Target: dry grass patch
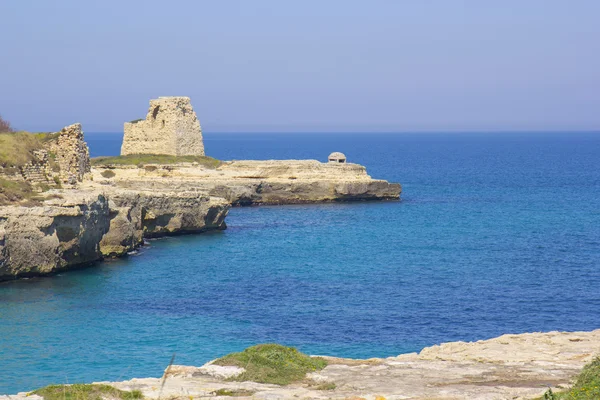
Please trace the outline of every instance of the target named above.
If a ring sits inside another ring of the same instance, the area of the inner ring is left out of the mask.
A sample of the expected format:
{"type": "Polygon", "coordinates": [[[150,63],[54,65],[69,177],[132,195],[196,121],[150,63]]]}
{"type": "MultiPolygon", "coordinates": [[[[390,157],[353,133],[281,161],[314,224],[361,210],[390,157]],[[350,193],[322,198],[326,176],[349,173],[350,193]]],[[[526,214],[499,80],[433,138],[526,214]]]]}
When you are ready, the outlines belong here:
{"type": "Polygon", "coordinates": [[[91,160],[92,166],[117,165],[133,165],[143,167],[147,164],[167,164],[190,163],[197,163],[207,168],[214,169],[221,165],[221,161],[207,156],[178,156],[164,155],[142,154],[134,154],[132,155],[110,157],[98,157],[91,160]]]}

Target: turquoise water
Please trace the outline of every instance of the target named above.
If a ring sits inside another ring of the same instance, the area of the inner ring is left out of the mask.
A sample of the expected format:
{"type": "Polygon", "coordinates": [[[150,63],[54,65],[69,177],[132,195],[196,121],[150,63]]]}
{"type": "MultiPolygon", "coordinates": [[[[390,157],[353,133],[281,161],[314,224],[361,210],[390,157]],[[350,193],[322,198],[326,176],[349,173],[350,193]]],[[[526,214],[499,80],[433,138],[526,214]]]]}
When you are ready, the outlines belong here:
{"type": "MultiPolygon", "coordinates": [[[[309,353],[356,357],[392,356],[444,341],[485,339],[509,332],[600,329],[600,134],[563,134],[450,135],[368,134],[296,134],[290,135],[206,134],[207,153],[221,159],[324,158],[332,151],[342,151],[353,161],[367,165],[370,175],[403,183],[403,200],[399,202],[236,208],[229,213],[227,231],[152,241],[135,256],[48,278],[25,280],[0,284],[0,393],[11,393],[53,383],[107,380],[160,375],[174,353],[178,364],[199,365],[215,357],[258,343],[272,341],[296,346],[309,353]]],[[[118,152],[119,136],[87,134],[93,156],[118,152]]]]}

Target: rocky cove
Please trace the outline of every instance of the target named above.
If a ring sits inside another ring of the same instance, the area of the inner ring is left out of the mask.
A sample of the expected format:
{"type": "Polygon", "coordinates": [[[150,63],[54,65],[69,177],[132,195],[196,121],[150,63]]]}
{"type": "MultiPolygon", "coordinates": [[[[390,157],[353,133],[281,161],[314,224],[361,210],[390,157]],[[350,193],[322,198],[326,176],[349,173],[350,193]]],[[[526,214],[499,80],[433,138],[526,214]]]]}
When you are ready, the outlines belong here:
{"type": "Polygon", "coordinates": [[[125,159],[117,157],[90,161],[89,153],[80,124],[71,125],[50,137],[40,150],[28,150],[30,161],[20,166],[5,165],[0,173],[5,182],[30,185],[39,192],[36,203],[17,201],[0,207],[0,281],[50,274],[67,269],[85,266],[107,257],[121,257],[143,244],[143,239],[223,229],[229,207],[268,204],[286,204],[373,200],[399,200],[401,185],[373,179],[360,164],[321,162],[315,160],[241,161],[222,162],[205,157],[200,128],[188,98],[162,98],[150,105],[146,127],[134,135],[127,132],[144,124],[125,124],[126,134],[123,146],[125,159]],[[174,152],[164,155],[165,143],[155,141],[154,137],[191,140],[199,150],[192,155],[182,151],[190,148],[190,144],[172,146],[174,152]],[[156,155],[144,158],[144,163],[127,159],[136,149],[156,155]],[[185,119],[189,132],[175,136],[176,127],[169,126],[185,119]],[[155,118],[163,119],[161,125],[153,126],[155,118]],[[173,156],[165,162],[165,156],[173,156]]]}

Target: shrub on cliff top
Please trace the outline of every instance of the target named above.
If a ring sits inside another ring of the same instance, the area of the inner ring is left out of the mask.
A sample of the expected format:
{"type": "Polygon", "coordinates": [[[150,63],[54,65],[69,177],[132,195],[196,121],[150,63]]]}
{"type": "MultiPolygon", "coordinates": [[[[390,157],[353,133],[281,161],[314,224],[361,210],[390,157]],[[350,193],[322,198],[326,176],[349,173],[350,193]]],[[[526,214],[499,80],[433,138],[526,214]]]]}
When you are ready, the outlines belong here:
{"type": "Polygon", "coordinates": [[[323,358],[315,357],[311,357],[298,351],[297,349],[276,344],[261,344],[247,348],[242,352],[230,354],[216,360],[213,364],[224,366],[237,366],[245,369],[244,373],[231,379],[237,381],[250,381],[262,383],[269,383],[281,385],[285,385],[304,379],[307,373],[320,370],[327,366],[327,362],[323,358]]]}
{"type": "Polygon", "coordinates": [[[146,164],[166,164],[189,163],[193,163],[195,162],[207,168],[217,168],[222,162],[209,156],[179,156],[165,155],[143,154],[134,154],[130,155],[109,157],[97,157],[92,159],[90,163],[94,166],[113,165],[135,165],[143,167],[146,164]]]}
{"type": "Polygon", "coordinates": [[[36,390],[32,393],[40,396],[47,400],[127,400],[142,399],[144,395],[138,390],[130,391],[123,391],[108,385],[100,384],[76,384],[72,385],[52,385],[36,390]]]}
{"type": "Polygon", "coordinates": [[[571,389],[564,392],[554,393],[550,390],[547,391],[541,399],[546,400],[561,400],[565,399],[574,400],[595,400],[600,399],[600,357],[596,357],[592,362],[585,366],[581,373],[577,378],[575,383],[571,389]]]}
{"type": "Polygon", "coordinates": [[[13,132],[13,129],[8,121],[4,120],[0,115],[0,133],[9,132],[13,132]]]}

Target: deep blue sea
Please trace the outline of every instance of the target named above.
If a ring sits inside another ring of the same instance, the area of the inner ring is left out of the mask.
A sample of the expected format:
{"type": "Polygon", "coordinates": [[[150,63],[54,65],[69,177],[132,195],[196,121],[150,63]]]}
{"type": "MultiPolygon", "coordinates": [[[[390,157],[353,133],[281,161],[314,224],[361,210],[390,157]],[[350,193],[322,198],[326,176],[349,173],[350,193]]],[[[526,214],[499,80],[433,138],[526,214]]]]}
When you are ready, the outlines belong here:
{"type": "MultiPolygon", "coordinates": [[[[312,158],[324,160],[331,151],[343,151],[350,161],[366,165],[371,176],[403,183],[402,201],[268,207],[233,208],[227,218],[227,231],[152,241],[135,256],[49,277],[0,284],[0,393],[12,393],[52,383],[110,380],[161,375],[174,352],[177,364],[200,365],[211,359],[264,341],[296,346],[307,353],[355,357],[384,357],[417,350],[440,342],[484,339],[507,333],[558,330],[589,330],[600,328],[600,134],[582,133],[474,134],[205,134],[206,153],[220,159],[265,159],[312,158]]],[[[118,154],[120,143],[119,134],[86,134],[93,156],[118,154]]]]}

